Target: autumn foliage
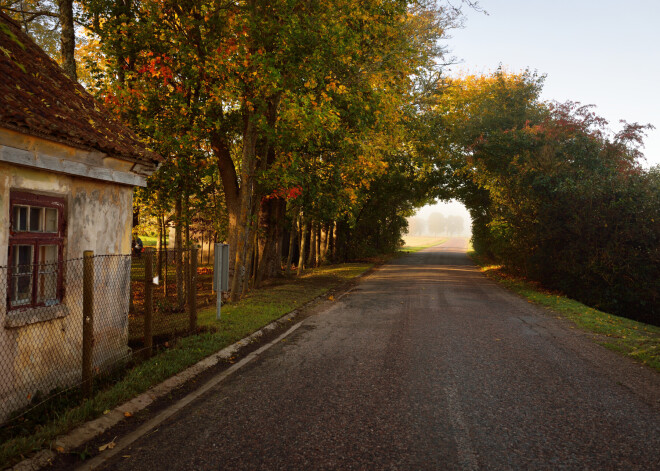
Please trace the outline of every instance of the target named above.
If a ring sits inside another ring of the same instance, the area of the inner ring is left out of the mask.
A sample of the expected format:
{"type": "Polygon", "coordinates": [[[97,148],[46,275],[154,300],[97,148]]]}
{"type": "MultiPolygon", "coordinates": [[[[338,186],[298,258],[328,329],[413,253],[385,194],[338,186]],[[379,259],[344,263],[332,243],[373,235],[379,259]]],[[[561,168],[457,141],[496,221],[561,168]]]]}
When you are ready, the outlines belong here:
{"type": "Polygon", "coordinates": [[[455,192],[472,212],[475,249],[521,274],[602,310],[657,324],[660,320],[660,168],[644,170],[640,164],[642,139],[649,126],[623,123],[620,132],[610,133],[607,122],[595,113],[593,107],[572,103],[545,103],[538,100],[543,78],[530,73],[512,74],[500,71],[492,76],[466,78],[452,82],[435,110],[453,146],[441,158],[461,177],[454,181],[455,192]]]}

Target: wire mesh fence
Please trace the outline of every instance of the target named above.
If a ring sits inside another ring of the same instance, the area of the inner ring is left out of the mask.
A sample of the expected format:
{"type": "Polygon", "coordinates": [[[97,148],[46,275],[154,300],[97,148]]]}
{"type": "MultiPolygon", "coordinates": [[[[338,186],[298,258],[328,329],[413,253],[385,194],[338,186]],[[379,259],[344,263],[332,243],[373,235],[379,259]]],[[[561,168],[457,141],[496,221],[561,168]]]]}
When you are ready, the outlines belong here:
{"type": "Polygon", "coordinates": [[[197,308],[209,305],[216,301],[212,289],[213,266],[199,263],[204,260],[197,251],[190,249],[179,250],[175,249],[165,249],[161,250],[153,250],[150,256],[148,251],[132,258],[131,285],[132,292],[129,319],[129,345],[133,348],[144,347],[145,291],[149,279],[153,280],[153,312],[152,316],[153,330],[153,343],[157,345],[187,334],[192,330],[190,314],[191,303],[197,308]],[[148,277],[146,264],[151,262],[151,270],[148,277]],[[192,299],[191,295],[193,281],[195,285],[192,299]],[[195,273],[190,272],[194,269],[195,273]]]}
{"type": "Polygon", "coordinates": [[[13,412],[72,387],[79,387],[83,380],[83,360],[87,363],[91,376],[105,372],[126,360],[130,353],[128,346],[128,318],[130,287],[130,256],[99,256],[92,258],[85,271],[85,260],[81,258],[51,263],[27,263],[17,255],[7,267],[0,267],[0,292],[6,300],[0,308],[4,324],[0,337],[0,423],[7,420],[13,412]],[[86,294],[93,297],[93,312],[85,313],[86,294]],[[92,347],[85,353],[85,340],[92,347]]]}
{"type": "Polygon", "coordinates": [[[4,295],[5,303],[0,303],[0,319],[4,319],[4,328],[0,333],[0,424],[4,427],[48,401],[65,394],[79,400],[91,393],[92,382],[105,375],[120,375],[125,366],[149,357],[154,347],[197,331],[197,308],[216,302],[212,287],[213,267],[199,264],[197,250],[169,250],[147,251],[138,256],[124,255],[93,256],[50,263],[26,263],[35,259],[17,250],[8,267],[0,267],[0,295],[4,295]]]}

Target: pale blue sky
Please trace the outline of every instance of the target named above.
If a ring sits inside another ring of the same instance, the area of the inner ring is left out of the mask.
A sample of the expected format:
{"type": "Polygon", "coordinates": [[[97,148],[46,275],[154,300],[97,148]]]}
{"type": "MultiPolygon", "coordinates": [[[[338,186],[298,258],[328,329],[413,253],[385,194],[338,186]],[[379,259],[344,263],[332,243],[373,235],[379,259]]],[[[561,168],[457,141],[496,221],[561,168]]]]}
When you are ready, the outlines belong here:
{"type": "MultiPolygon", "coordinates": [[[[500,62],[510,71],[519,71],[527,67],[547,75],[543,95],[544,99],[568,100],[597,105],[597,113],[609,120],[611,129],[620,130],[619,118],[631,122],[650,123],[660,128],[660,0],[480,0],[481,5],[490,15],[467,10],[465,29],[452,31],[448,44],[453,54],[464,62],[451,69],[477,73],[495,70],[500,62]]],[[[649,132],[643,151],[647,159],[645,166],[660,164],[660,129],[649,132]]]]}

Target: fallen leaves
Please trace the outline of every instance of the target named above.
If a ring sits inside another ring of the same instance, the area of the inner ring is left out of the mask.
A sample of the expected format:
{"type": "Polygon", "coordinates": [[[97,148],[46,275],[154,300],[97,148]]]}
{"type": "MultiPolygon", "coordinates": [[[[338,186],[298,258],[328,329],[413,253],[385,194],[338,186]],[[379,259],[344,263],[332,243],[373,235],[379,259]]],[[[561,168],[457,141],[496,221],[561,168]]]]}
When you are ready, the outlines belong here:
{"type": "Polygon", "coordinates": [[[112,449],[116,446],[116,442],[115,441],[117,437],[114,437],[111,441],[103,445],[98,448],[99,452],[102,452],[106,450],[107,449],[112,449]]]}

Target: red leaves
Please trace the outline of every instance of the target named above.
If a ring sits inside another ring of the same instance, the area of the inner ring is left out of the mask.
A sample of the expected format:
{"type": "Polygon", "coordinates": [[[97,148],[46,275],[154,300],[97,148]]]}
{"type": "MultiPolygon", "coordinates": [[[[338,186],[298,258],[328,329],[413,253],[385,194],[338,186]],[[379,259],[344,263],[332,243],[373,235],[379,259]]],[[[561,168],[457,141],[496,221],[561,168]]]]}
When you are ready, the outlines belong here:
{"type": "Polygon", "coordinates": [[[286,189],[282,188],[276,190],[269,195],[265,196],[264,199],[282,198],[288,200],[296,199],[298,197],[302,195],[302,190],[300,186],[295,187],[286,189]]]}
{"type": "MultiPolygon", "coordinates": [[[[167,64],[170,64],[172,60],[168,55],[160,55],[153,58],[136,71],[140,74],[144,74],[148,72],[152,77],[162,77],[164,85],[167,85],[169,81],[173,79],[173,75],[172,68],[167,64]]],[[[149,53],[149,55],[153,55],[153,53],[149,53]]]]}

